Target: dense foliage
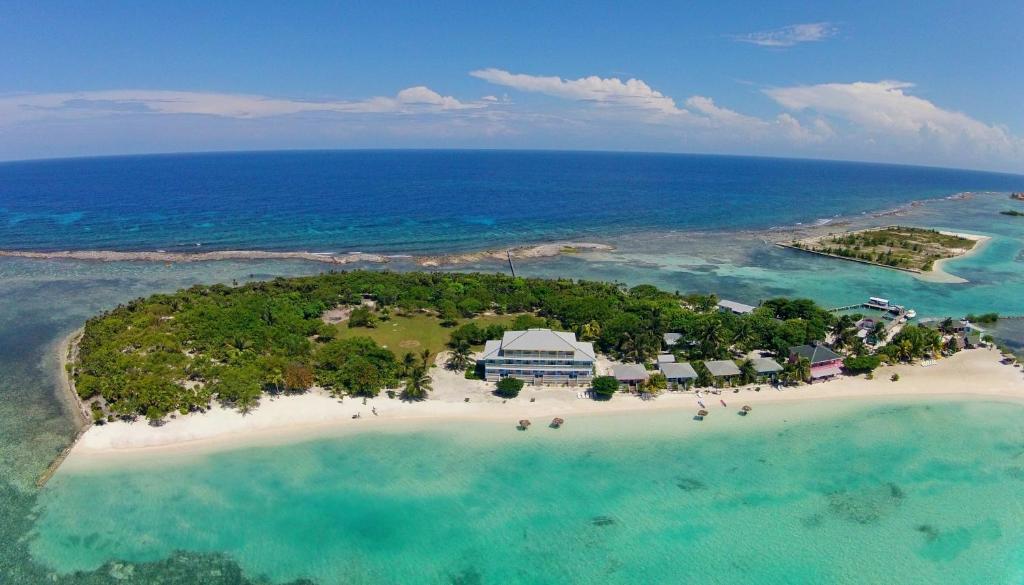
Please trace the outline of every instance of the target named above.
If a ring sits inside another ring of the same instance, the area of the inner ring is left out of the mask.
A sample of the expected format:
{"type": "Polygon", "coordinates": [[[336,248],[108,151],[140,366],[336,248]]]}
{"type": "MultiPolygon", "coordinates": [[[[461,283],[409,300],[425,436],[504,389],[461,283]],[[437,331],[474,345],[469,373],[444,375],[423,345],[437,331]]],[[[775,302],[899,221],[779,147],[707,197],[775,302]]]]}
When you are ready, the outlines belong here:
{"type": "MultiPolygon", "coordinates": [[[[730,349],[769,348],[786,355],[788,347],[823,338],[835,318],[808,300],[771,299],[749,316],[716,311],[714,296],[681,296],[645,284],[629,289],[613,283],[516,278],[494,274],[414,273],[355,271],[252,283],[234,287],[223,285],[197,286],[171,294],[160,294],[128,303],[87,322],[73,374],[80,396],[100,402],[107,412],[124,416],[144,415],[156,421],[169,413],[205,409],[214,399],[246,409],[256,404],[262,392],[302,391],[316,383],[340,395],[376,395],[382,388],[410,388],[402,395],[417,400],[428,391],[425,359],[409,354],[398,356],[365,337],[335,338],[336,326],[324,323],[320,317],[326,311],[343,304],[359,307],[366,297],[375,300],[378,313],[360,308],[352,312],[359,326],[368,326],[393,312],[428,311],[449,322],[484,313],[524,313],[511,326],[515,328],[549,326],[576,332],[581,339],[593,341],[598,350],[619,358],[641,362],[658,353],[663,332],[681,332],[682,338],[673,351],[686,359],[716,359],[728,357],[730,349]]],[[[500,337],[501,328],[465,325],[453,329],[453,349],[500,337]]],[[[465,366],[464,354],[450,364],[457,369],[465,366]]]]}

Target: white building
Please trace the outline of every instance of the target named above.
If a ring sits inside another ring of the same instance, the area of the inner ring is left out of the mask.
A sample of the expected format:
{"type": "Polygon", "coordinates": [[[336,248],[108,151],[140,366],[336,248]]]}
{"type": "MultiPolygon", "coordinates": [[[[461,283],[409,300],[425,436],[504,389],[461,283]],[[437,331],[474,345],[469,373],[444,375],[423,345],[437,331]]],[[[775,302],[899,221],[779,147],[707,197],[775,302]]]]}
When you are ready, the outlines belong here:
{"type": "Polygon", "coordinates": [[[559,332],[548,329],[531,329],[524,331],[507,331],[501,340],[488,340],[479,361],[484,364],[485,378],[489,381],[497,381],[506,377],[514,377],[533,384],[547,384],[588,385],[592,380],[596,355],[592,343],[577,341],[575,334],[568,332],[559,332]]]}

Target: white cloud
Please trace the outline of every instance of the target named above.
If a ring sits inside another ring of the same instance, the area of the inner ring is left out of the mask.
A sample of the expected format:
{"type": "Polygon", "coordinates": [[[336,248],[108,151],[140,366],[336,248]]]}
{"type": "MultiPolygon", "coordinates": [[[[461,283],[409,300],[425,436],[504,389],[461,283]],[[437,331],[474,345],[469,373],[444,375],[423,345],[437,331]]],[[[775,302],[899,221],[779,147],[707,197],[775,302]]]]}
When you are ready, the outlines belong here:
{"type": "Polygon", "coordinates": [[[126,114],[154,114],[203,115],[247,119],[289,115],[310,112],[327,112],[357,114],[392,113],[432,113],[484,108],[485,102],[462,102],[452,96],[444,96],[424,86],[405,88],[392,98],[383,96],[354,101],[336,100],[323,101],[282,99],[256,95],[158,90],[116,90],[37,94],[8,95],[0,98],[0,125],[36,119],[55,118],[61,119],[104,116],[126,114]]]}
{"type": "Polygon", "coordinates": [[[818,22],[792,25],[775,29],[731,36],[734,40],[766,47],[789,47],[801,43],[822,41],[838,34],[838,28],[829,22],[818,22]]]}
{"type": "Polygon", "coordinates": [[[927,100],[907,93],[913,84],[897,81],[837,83],[766,89],[765,93],[783,107],[793,111],[812,111],[842,120],[851,125],[854,132],[868,133],[870,139],[884,138],[908,140],[913,144],[931,148],[937,145],[949,151],[969,148],[978,153],[988,153],[1012,158],[1019,157],[1024,153],[1024,140],[1012,135],[1006,128],[987,124],[962,113],[944,109],[927,100]]]}
{"type": "Polygon", "coordinates": [[[683,113],[672,99],[655,90],[642,80],[632,78],[624,81],[618,78],[604,78],[592,76],[569,80],[554,76],[539,76],[524,74],[516,74],[495,68],[470,71],[470,75],[494,84],[512,88],[522,91],[538,93],[570,100],[591,102],[606,106],[620,106],[671,114],[683,113]]]}

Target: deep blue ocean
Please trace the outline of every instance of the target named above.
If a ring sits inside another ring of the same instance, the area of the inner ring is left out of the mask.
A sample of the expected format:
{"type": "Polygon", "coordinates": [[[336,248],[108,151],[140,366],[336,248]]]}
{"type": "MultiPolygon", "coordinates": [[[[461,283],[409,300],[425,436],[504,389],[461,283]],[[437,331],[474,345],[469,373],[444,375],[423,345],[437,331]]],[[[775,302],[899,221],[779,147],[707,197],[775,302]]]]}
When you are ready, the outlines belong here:
{"type": "Polygon", "coordinates": [[[0,163],[0,248],[42,250],[83,249],[145,250],[242,249],[426,253],[475,249],[565,238],[592,239],[642,231],[769,228],[888,208],[914,200],[941,197],[961,191],[1004,191],[1024,188],[1024,177],[958,170],[824,161],[693,155],[506,151],[334,151],[161,155],[0,163]]]}

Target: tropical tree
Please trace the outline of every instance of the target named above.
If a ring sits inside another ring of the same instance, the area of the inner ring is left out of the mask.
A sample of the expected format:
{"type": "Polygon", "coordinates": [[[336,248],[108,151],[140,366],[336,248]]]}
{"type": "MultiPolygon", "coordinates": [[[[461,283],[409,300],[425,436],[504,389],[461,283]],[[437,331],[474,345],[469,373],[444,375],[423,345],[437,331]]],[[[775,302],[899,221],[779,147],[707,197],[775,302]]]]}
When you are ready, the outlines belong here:
{"type": "Polygon", "coordinates": [[[740,380],[742,384],[749,384],[755,382],[758,376],[758,373],[752,359],[746,359],[739,364],[740,376],[740,380]]]}
{"type": "Polygon", "coordinates": [[[496,394],[506,398],[514,398],[518,396],[524,385],[524,381],[520,379],[511,377],[506,377],[499,381],[496,386],[496,394]]]}
{"type": "Polygon", "coordinates": [[[788,362],[784,367],[784,376],[788,382],[793,383],[805,382],[810,380],[811,374],[811,366],[809,358],[801,357],[793,361],[788,362]]]}
{"type": "Polygon", "coordinates": [[[425,399],[429,391],[432,390],[432,379],[424,367],[416,366],[410,373],[406,379],[404,388],[402,394],[403,398],[410,401],[419,401],[425,399]]]}
{"type": "Polygon", "coordinates": [[[598,400],[609,400],[618,391],[619,385],[618,380],[613,376],[596,376],[592,382],[592,389],[594,393],[594,398],[598,400]]]}
{"type": "Polygon", "coordinates": [[[463,371],[472,363],[472,352],[469,343],[463,340],[459,340],[455,344],[449,354],[446,365],[449,369],[463,371]]]}

